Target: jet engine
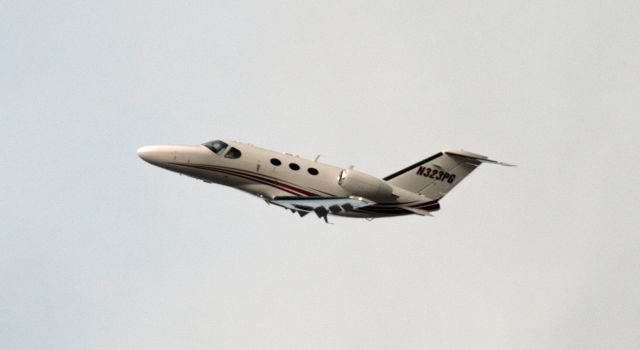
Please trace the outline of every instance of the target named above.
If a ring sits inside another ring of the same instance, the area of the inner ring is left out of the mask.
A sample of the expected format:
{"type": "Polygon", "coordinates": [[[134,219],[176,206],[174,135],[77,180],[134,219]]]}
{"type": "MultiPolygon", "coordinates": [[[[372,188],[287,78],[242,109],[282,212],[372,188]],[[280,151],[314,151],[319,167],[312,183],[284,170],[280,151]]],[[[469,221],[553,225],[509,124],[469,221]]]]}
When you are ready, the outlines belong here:
{"type": "Polygon", "coordinates": [[[352,169],[345,169],[341,171],[338,182],[341,187],[353,195],[363,197],[378,202],[392,201],[396,196],[393,195],[393,188],[386,182],[380,179],[352,169]]]}

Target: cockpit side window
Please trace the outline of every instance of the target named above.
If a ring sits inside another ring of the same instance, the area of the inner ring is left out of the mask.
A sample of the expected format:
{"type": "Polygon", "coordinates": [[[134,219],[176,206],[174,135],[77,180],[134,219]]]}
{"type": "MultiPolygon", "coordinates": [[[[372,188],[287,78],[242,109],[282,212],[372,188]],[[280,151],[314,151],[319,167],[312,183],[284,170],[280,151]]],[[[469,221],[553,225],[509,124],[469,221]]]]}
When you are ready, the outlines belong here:
{"type": "Polygon", "coordinates": [[[206,147],[212,151],[214,153],[218,155],[222,155],[227,147],[228,147],[228,145],[222,141],[218,140],[214,140],[216,141],[212,141],[201,144],[206,147]]]}
{"type": "Polygon", "coordinates": [[[225,153],[225,158],[236,159],[241,157],[241,151],[233,147],[232,146],[226,154],[225,153]]]}

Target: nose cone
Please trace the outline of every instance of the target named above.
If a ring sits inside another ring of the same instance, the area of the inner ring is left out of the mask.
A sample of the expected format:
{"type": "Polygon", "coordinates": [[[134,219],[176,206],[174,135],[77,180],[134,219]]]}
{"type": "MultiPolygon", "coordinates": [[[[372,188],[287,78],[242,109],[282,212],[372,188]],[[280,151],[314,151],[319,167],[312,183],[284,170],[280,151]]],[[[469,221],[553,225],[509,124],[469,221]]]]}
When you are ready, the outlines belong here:
{"type": "Polygon", "coordinates": [[[140,158],[146,161],[149,159],[153,151],[152,150],[152,146],[146,146],[138,148],[137,153],[140,158]]]}
{"type": "Polygon", "coordinates": [[[137,152],[138,156],[145,161],[154,165],[162,165],[167,162],[171,161],[172,157],[174,156],[175,152],[173,148],[169,146],[159,146],[156,145],[152,146],[145,146],[138,149],[137,152]]]}

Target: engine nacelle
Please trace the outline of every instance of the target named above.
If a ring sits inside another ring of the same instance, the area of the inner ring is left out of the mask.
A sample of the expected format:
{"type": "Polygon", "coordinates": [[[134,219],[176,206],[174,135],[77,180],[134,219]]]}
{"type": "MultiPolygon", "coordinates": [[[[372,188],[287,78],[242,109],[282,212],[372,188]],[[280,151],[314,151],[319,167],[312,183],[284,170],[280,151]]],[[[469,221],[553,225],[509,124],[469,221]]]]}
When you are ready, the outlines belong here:
{"type": "Polygon", "coordinates": [[[392,201],[395,197],[393,194],[393,188],[383,180],[352,169],[344,169],[340,174],[338,182],[341,187],[353,195],[363,197],[378,202],[392,201]]]}

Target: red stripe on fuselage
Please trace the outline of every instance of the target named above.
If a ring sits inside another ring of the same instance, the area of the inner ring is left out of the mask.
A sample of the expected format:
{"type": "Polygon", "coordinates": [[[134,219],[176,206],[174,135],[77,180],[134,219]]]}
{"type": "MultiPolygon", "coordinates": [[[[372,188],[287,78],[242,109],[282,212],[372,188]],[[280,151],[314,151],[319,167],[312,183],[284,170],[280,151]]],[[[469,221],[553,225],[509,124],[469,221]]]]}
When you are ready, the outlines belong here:
{"type": "MultiPolygon", "coordinates": [[[[318,194],[292,184],[279,181],[272,178],[261,175],[248,171],[225,167],[216,166],[201,164],[183,164],[171,163],[178,166],[190,167],[227,174],[235,176],[267,185],[300,197],[319,196],[335,196],[327,193],[318,194]]],[[[390,215],[398,215],[413,214],[413,213],[401,207],[399,203],[378,203],[373,205],[356,209],[356,211],[390,215]]],[[[436,199],[431,201],[419,203],[411,205],[412,208],[423,209],[435,209],[439,207],[436,199]]],[[[407,203],[401,203],[406,205],[407,203]]]]}
{"type": "Polygon", "coordinates": [[[217,166],[192,164],[187,165],[183,164],[175,164],[175,165],[199,168],[200,169],[219,172],[239,177],[254,181],[271,186],[292,194],[299,196],[321,196],[320,194],[314,193],[302,188],[294,186],[295,185],[285,183],[269,178],[263,176],[259,176],[256,174],[248,171],[244,171],[231,168],[221,167],[217,166]]]}

